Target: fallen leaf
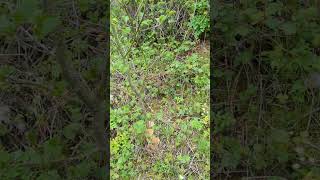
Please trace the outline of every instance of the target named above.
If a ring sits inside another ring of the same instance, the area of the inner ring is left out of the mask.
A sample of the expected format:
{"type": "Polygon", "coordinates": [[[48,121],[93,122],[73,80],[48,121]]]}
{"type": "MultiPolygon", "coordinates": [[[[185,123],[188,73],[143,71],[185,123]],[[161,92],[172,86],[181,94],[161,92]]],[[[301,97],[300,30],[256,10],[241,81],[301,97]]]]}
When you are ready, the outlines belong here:
{"type": "Polygon", "coordinates": [[[152,129],[147,129],[145,133],[146,133],[147,136],[152,136],[154,132],[154,130],[152,129]]]}
{"type": "Polygon", "coordinates": [[[148,121],[147,123],[147,127],[150,128],[152,128],[154,126],[154,122],[152,121],[148,121]]]}
{"type": "Polygon", "coordinates": [[[151,141],[153,145],[158,145],[160,143],[160,139],[157,137],[153,137],[151,141]]]}
{"type": "Polygon", "coordinates": [[[147,147],[148,149],[152,150],[156,150],[156,146],[152,144],[148,144],[147,147]]]}

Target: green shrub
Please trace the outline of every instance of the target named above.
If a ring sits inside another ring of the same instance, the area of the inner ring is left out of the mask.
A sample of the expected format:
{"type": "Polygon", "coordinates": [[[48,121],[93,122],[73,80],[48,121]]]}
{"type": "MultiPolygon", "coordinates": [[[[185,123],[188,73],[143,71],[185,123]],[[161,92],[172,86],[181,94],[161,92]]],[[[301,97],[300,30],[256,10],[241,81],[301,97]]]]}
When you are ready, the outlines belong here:
{"type": "Polygon", "coordinates": [[[317,43],[320,26],[319,16],[316,1],[303,2],[301,1],[260,1],[250,0],[233,3],[214,1],[211,13],[214,20],[211,45],[214,50],[211,55],[214,60],[215,84],[214,97],[215,108],[225,113],[216,114],[214,131],[216,138],[220,140],[213,144],[216,150],[215,171],[219,177],[226,177],[226,172],[245,171],[241,173],[230,173],[229,175],[235,177],[273,176],[274,178],[295,179],[307,179],[317,165],[311,161],[320,157],[314,145],[319,144],[319,127],[317,123],[318,111],[312,111],[319,106],[319,90],[308,88],[304,82],[311,72],[319,72],[319,51],[317,43]]]}

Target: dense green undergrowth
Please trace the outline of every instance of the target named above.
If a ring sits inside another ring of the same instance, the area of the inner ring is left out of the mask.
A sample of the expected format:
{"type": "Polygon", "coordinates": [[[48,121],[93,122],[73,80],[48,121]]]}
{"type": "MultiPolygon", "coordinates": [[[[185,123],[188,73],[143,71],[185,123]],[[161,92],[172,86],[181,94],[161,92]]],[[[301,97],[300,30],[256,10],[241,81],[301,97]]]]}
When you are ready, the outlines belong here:
{"type": "Polygon", "coordinates": [[[95,91],[98,89],[99,73],[107,54],[106,36],[107,4],[105,0],[90,1],[86,0],[64,1],[66,0],[52,1],[24,0],[13,1],[0,1],[0,179],[5,180],[19,179],[23,180],[98,179],[106,179],[106,160],[98,155],[92,125],[93,114],[66,81],[55,58],[55,54],[57,34],[57,28],[60,24],[68,49],[68,54],[69,61],[87,82],[89,87],[95,91]]]}
{"type": "Polygon", "coordinates": [[[320,44],[319,3],[315,1],[302,1],[280,0],[268,1],[250,0],[233,3],[214,1],[211,10],[214,20],[212,48],[212,59],[214,64],[213,107],[213,117],[215,124],[213,131],[215,135],[213,147],[215,152],[214,157],[214,171],[216,179],[249,178],[261,177],[268,179],[320,179],[319,163],[320,157],[319,149],[320,145],[319,136],[319,90],[308,86],[305,82],[311,72],[319,72],[320,63],[319,52],[320,44]]]}
{"type": "Polygon", "coordinates": [[[111,48],[111,130],[112,137],[111,144],[111,179],[185,179],[209,179],[209,61],[209,44],[199,40],[205,36],[209,28],[208,7],[208,1],[193,1],[188,0],[180,1],[167,0],[169,1],[112,1],[111,25],[112,29],[111,39],[113,44],[111,48]]]}

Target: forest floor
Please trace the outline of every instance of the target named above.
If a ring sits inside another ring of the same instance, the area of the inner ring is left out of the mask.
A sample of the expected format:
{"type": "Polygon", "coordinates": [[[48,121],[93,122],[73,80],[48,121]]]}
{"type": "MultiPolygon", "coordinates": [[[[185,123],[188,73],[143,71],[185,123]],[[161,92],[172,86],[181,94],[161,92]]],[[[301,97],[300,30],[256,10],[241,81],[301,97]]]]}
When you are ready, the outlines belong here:
{"type": "MultiPolygon", "coordinates": [[[[209,43],[204,41],[196,44],[189,50],[182,53],[177,53],[172,63],[184,64],[182,71],[194,68],[189,72],[196,73],[176,81],[181,83],[178,87],[176,83],[170,83],[181,77],[180,72],[169,69],[175,66],[158,67],[156,68],[162,70],[158,73],[147,74],[144,84],[155,84],[157,90],[146,93],[145,100],[149,114],[150,119],[141,122],[141,126],[147,125],[144,127],[139,127],[139,122],[123,123],[119,123],[112,127],[114,136],[111,143],[112,153],[112,177],[117,178],[126,177],[124,170],[141,179],[151,178],[154,179],[182,179],[186,177],[189,179],[207,179],[209,175],[209,91],[208,83],[202,88],[193,82],[194,78],[199,78],[199,74],[207,83],[209,80],[209,43]],[[122,156],[127,153],[133,156],[122,156]],[[140,130],[146,133],[136,133],[140,130]],[[206,74],[201,72],[206,70],[206,74]],[[122,149],[127,146],[126,150],[122,149]]],[[[123,105],[111,110],[114,115],[114,121],[119,121],[119,119],[131,119],[135,117],[133,110],[135,106],[129,106],[123,105]]],[[[124,87],[120,91],[110,90],[114,99],[130,98],[127,94],[131,91],[124,87]]],[[[125,79],[118,86],[125,83],[125,79]]]]}

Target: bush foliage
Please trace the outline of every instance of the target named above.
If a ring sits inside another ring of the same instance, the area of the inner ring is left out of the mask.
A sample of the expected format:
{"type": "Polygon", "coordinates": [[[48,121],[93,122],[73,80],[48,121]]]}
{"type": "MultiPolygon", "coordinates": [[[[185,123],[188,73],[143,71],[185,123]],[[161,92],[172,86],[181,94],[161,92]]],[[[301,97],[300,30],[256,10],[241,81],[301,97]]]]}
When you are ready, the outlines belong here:
{"type": "Polygon", "coordinates": [[[319,151],[319,91],[306,83],[311,72],[319,72],[320,63],[319,54],[319,34],[320,30],[319,7],[318,1],[298,1],[284,0],[262,1],[256,0],[225,2],[213,0],[211,10],[213,21],[213,29],[211,42],[214,78],[213,93],[213,118],[215,125],[214,130],[214,171],[216,178],[249,177],[263,177],[271,179],[319,179],[320,170],[318,161],[320,156],[319,151]]]}
{"type": "Polygon", "coordinates": [[[94,1],[83,0],[67,1],[62,0],[56,1],[23,0],[15,1],[9,1],[5,0],[0,2],[0,146],[0,179],[6,180],[17,179],[35,179],[39,180],[46,179],[106,179],[106,159],[99,156],[95,138],[92,127],[93,114],[89,107],[79,98],[62,73],[61,67],[56,61],[56,40],[60,38],[66,39],[67,55],[65,61],[69,60],[70,66],[74,66],[76,70],[87,83],[89,88],[103,94],[105,90],[99,90],[100,72],[107,53],[106,37],[107,1],[100,0],[94,1]]]}
{"type": "Polygon", "coordinates": [[[209,179],[209,174],[209,83],[209,53],[208,45],[203,42],[209,28],[208,1],[185,0],[181,1],[168,0],[164,1],[153,1],[149,0],[133,1],[123,0],[119,1],[112,1],[111,18],[111,41],[113,45],[111,49],[111,149],[111,179],[127,179],[131,178],[144,179],[209,179]]]}

